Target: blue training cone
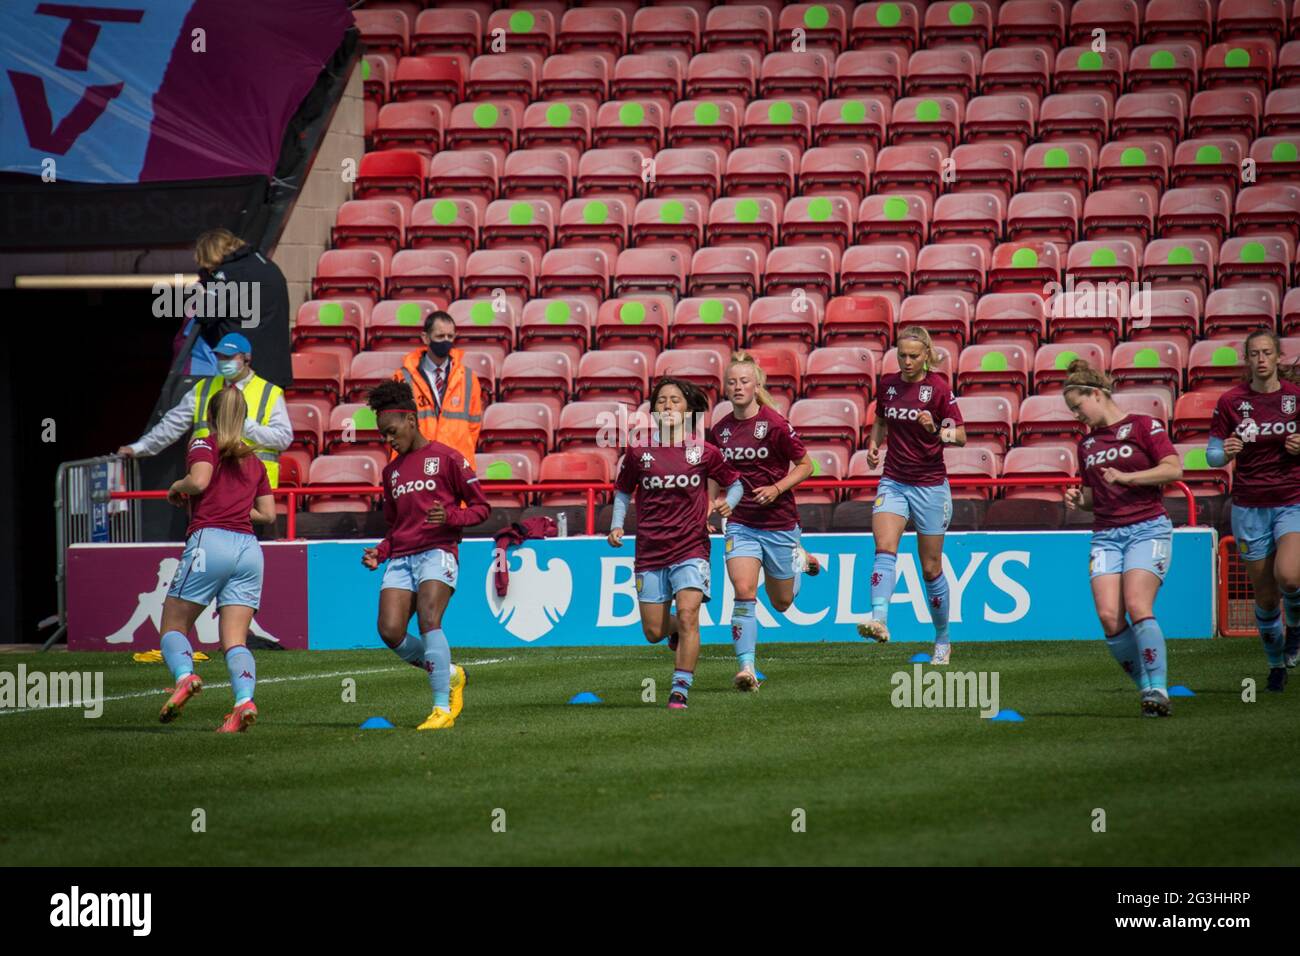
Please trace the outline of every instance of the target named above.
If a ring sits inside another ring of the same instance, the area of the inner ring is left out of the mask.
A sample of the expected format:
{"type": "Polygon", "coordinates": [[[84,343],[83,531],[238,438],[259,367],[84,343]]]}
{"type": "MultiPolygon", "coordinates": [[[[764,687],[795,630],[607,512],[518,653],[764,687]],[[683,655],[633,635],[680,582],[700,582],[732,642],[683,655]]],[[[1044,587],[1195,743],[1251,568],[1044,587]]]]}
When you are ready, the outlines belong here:
{"type": "Polygon", "coordinates": [[[918,663],[927,664],[931,662],[931,655],[923,653],[918,653],[909,658],[909,663],[918,663]]]}
{"type": "Polygon", "coordinates": [[[766,679],[765,674],[755,669],[755,677],[760,681],[765,681],[766,679]]]}
{"type": "Polygon", "coordinates": [[[594,693],[590,692],[580,692],[572,697],[568,702],[570,704],[597,704],[602,703],[602,699],[594,693]]]}
{"type": "Polygon", "coordinates": [[[1007,709],[1009,710],[1001,710],[991,718],[986,718],[992,721],[1017,722],[1023,722],[1025,718],[1016,711],[1007,709]]]}
{"type": "Polygon", "coordinates": [[[1168,696],[1173,697],[1192,697],[1196,696],[1194,691],[1184,685],[1175,685],[1168,688],[1168,696]]]}
{"type": "Polygon", "coordinates": [[[360,729],[366,730],[373,729],[393,729],[394,725],[386,719],[379,716],[367,718],[360,726],[360,729]]]}

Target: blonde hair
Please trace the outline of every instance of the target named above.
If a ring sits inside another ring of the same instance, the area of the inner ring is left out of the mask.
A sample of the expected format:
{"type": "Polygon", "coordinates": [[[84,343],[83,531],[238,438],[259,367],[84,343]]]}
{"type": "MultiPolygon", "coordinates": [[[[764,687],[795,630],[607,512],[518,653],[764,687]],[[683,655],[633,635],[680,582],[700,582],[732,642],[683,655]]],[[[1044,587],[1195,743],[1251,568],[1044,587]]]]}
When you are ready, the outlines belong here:
{"type": "Polygon", "coordinates": [[[247,403],[238,387],[228,386],[218,391],[210,400],[207,415],[219,457],[239,460],[253,453],[253,448],[243,440],[243,431],[248,412],[247,403]]]}
{"type": "Polygon", "coordinates": [[[1300,384],[1300,358],[1287,365],[1282,365],[1282,346],[1280,337],[1272,330],[1264,326],[1250,333],[1243,342],[1242,357],[1245,365],[1244,374],[1244,379],[1247,383],[1253,380],[1253,372],[1248,362],[1245,361],[1248,352],[1250,340],[1260,337],[1266,337],[1270,339],[1278,356],[1278,367],[1277,372],[1279,379],[1295,384],[1300,384]]]}
{"type": "Polygon", "coordinates": [[[775,409],[776,405],[766,387],[767,378],[765,370],[761,367],[754,356],[750,353],[742,350],[734,351],[727,366],[728,370],[735,365],[746,365],[752,368],[756,383],[755,395],[757,403],[761,406],[775,409]]]}
{"type": "Polygon", "coordinates": [[[1063,388],[1063,394],[1072,390],[1099,391],[1109,396],[1113,387],[1111,377],[1102,371],[1093,367],[1089,362],[1081,358],[1072,360],[1068,367],[1067,376],[1063,388]]]}
{"type": "Polygon", "coordinates": [[[244,241],[225,228],[216,228],[204,232],[197,238],[195,246],[195,260],[202,269],[213,270],[220,265],[227,255],[245,245],[244,241]]]}
{"type": "Polygon", "coordinates": [[[937,368],[943,359],[942,355],[936,350],[929,332],[925,328],[918,326],[911,326],[902,330],[897,337],[896,345],[900,345],[903,340],[912,339],[921,342],[923,349],[923,359],[927,370],[937,368]]]}

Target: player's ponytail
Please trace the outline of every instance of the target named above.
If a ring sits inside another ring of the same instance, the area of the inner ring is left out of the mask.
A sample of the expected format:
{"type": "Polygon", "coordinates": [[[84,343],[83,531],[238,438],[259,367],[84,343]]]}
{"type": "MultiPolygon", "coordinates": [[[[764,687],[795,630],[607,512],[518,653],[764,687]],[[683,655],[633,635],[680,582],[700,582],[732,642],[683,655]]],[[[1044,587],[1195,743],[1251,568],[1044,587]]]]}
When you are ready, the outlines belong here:
{"type": "Polygon", "coordinates": [[[211,399],[208,406],[208,420],[220,458],[233,458],[237,460],[253,454],[253,447],[243,440],[243,430],[248,414],[247,403],[238,387],[228,386],[219,390],[211,399]]]}
{"type": "MultiPolygon", "coordinates": [[[[1250,343],[1256,338],[1265,337],[1270,340],[1279,358],[1277,372],[1279,379],[1294,384],[1300,385],[1300,358],[1286,365],[1282,364],[1282,347],[1281,340],[1274,330],[1262,327],[1250,333],[1244,341],[1242,354],[1244,359],[1249,353],[1250,343]]],[[[1254,376],[1249,362],[1245,362],[1244,380],[1249,383],[1254,376]]]]}
{"type": "Polygon", "coordinates": [[[937,368],[942,361],[942,356],[935,347],[928,330],[919,326],[911,326],[902,330],[898,335],[896,345],[901,345],[902,341],[909,339],[917,341],[922,344],[924,366],[927,371],[937,368]]]}
{"type": "Polygon", "coordinates": [[[1090,363],[1083,359],[1074,359],[1068,367],[1067,376],[1063,388],[1063,393],[1073,390],[1100,391],[1109,396],[1113,388],[1112,380],[1106,373],[1093,367],[1090,363]]]}
{"type": "Polygon", "coordinates": [[[766,373],[751,353],[741,350],[733,352],[728,367],[728,372],[732,366],[741,365],[749,366],[756,382],[755,396],[757,403],[761,406],[775,409],[776,405],[766,387],[767,379],[766,373]]]}

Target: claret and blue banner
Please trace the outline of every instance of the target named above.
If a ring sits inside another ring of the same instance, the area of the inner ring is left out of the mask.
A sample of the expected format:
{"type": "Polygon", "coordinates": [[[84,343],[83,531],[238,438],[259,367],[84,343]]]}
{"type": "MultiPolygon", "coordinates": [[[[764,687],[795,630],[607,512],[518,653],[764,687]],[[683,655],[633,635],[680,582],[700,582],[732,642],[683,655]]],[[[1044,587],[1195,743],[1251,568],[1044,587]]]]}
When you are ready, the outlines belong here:
{"type": "MultiPolygon", "coordinates": [[[[454,646],[495,648],[641,645],[643,641],[636,603],[632,537],[616,550],[602,538],[561,538],[526,542],[506,552],[511,581],[505,597],[496,596],[494,542],[484,538],[462,543],[459,584],[443,623],[454,646]]],[[[952,592],[952,634],[955,641],[1101,639],[1088,579],[1089,533],[1083,532],[965,533],[948,534],[943,565],[952,592]]],[[[253,632],[288,648],[343,649],[383,647],[375,629],[381,574],[361,565],[362,550],[374,541],[352,541],[267,543],[263,603],[253,632]]],[[[86,544],[68,549],[69,647],[74,650],[146,650],[157,648],[161,603],[182,546],[86,544]]],[[[873,539],[867,534],[805,534],[804,546],[819,557],[824,569],[817,578],[805,577],[796,604],[784,613],[773,612],[760,587],[759,616],[762,641],[857,641],[856,625],[869,611],[873,539]]],[[[1210,638],[1215,632],[1216,533],[1209,528],[1176,529],[1172,565],[1156,604],[1156,612],[1169,638],[1210,638]]],[[[897,585],[888,622],[895,641],[931,641],[933,635],[913,534],[900,544],[897,585]]],[[[701,612],[704,641],[729,644],[734,595],[725,574],[722,537],[713,537],[712,599],[701,612]]],[[[200,619],[199,646],[216,643],[214,611],[200,619]]]]}

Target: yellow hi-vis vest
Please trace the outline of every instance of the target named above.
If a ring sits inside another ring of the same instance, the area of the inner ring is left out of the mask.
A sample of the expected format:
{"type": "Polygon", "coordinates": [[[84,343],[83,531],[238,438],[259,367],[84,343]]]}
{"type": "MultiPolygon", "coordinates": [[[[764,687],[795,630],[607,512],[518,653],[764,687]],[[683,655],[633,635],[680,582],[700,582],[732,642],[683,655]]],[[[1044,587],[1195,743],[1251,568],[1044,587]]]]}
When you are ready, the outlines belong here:
{"type": "MultiPolygon", "coordinates": [[[[242,391],[252,419],[262,426],[267,426],[276,403],[283,393],[282,389],[253,374],[242,391]]],[[[208,405],[213,395],[226,385],[224,378],[219,375],[199,381],[193,390],[195,395],[193,438],[206,437],[210,432],[207,419],[208,405]]],[[[278,487],[279,465],[279,452],[264,446],[258,446],[249,439],[245,438],[247,444],[254,446],[256,457],[263,462],[267,472],[269,484],[273,488],[278,487]]]]}

